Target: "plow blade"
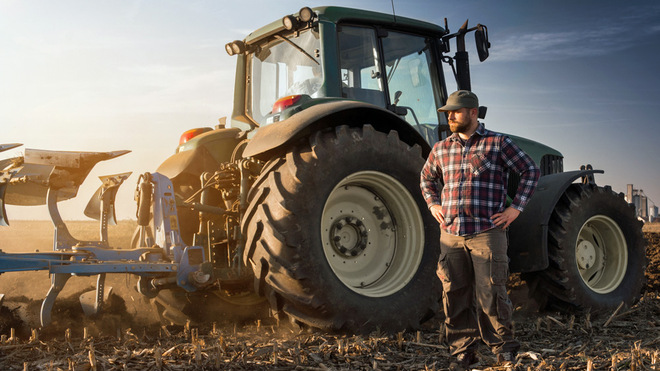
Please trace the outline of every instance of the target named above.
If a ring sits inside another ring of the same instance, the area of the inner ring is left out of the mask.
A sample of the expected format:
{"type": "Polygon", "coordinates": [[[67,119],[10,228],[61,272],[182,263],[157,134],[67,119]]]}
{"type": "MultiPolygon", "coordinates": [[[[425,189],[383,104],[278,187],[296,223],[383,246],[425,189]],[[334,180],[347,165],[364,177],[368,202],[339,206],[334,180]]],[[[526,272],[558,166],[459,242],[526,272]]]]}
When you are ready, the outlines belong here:
{"type": "Polygon", "coordinates": [[[25,154],[25,163],[32,164],[52,166],[54,167],[48,178],[48,184],[49,188],[59,189],[63,188],[72,187],[76,188],[80,186],[91,170],[98,162],[115,158],[130,152],[126,150],[110,152],[78,152],[56,151],[26,149],[25,154]]]}
{"type": "Polygon", "coordinates": [[[131,151],[99,152],[79,152],[51,151],[31,149],[26,149],[24,158],[19,157],[3,160],[0,164],[0,170],[3,164],[7,167],[11,164],[21,164],[15,166],[5,194],[4,202],[9,205],[29,206],[46,204],[46,197],[49,188],[58,188],[58,202],[70,199],[77,195],[78,188],[97,162],[114,158],[130,152],[131,151]]]}
{"type": "MultiPolygon", "coordinates": [[[[0,225],[9,226],[5,205],[18,205],[22,206],[43,205],[47,203],[49,191],[54,193],[50,196],[55,203],[75,197],[81,184],[97,162],[114,158],[130,152],[131,151],[97,152],[79,152],[26,149],[24,156],[0,160],[0,225]]],[[[16,148],[19,144],[4,144],[0,146],[0,151],[16,148]]]]}
{"type": "Polygon", "coordinates": [[[97,315],[101,312],[104,302],[107,301],[112,292],[112,287],[108,287],[106,291],[105,286],[105,274],[99,274],[97,280],[97,289],[94,291],[89,291],[82,294],[79,298],[83,311],[86,316],[93,316],[97,315]]]}
{"type": "Polygon", "coordinates": [[[9,223],[7,218],[6,209],[5,205],[4,198],[6,192],[7,184],[5,183],[0,182],[0,226],[9,226],[9,223]]]}
{"type": "Polygon", "coordinates": [[[102,181],[102,185],[97,190],[89,201],[84,211],[84,214],[89,217],[96,220],[102,220],[103,216],[103,212],[104,204],[107,209],[108,224],[112,225],[116,225],[116,215],[114,205],[117,192],[122,183],[133,173],[130,172],[113,175],[101,176],[98,178],[102,181]]]}
{"type": "MultiPolygon", "coordinates": [[[[46,197],[48,190],[48,179],[54,168],[53,166],[23,163],[14,172],[11,180],[7,183],[4,201],[7,205],[26,206],[31,206],[44,205],[46,202],[46,197]]],[[[59,190],[58,198],[58,202],[67,200],[75,197],[77,193],[77,187],[65,187],[59,190]]],[[[14,161],[22,161],[22,158],[13,158],[14,161]]]]}
{"type": "Polygon", "coordinates": [[[8,144],[0,144],[0,152],[4,152],[4,151],[18,147],[22,145],[23,144],[17,143],[10,143],[8,144]]]}
{"type": "MultiPolygon", "coordinates": [[[[11,159],[0,160],[0,226],[9,226],[5,206],[5,196],[9,182],[15,173],[21,166],[23,162],[21,158],[9,158],[11,159]]],[[[0,144],[0,152],[2,152],[23,145],[16,143],[10,144],[0,144]]]]}

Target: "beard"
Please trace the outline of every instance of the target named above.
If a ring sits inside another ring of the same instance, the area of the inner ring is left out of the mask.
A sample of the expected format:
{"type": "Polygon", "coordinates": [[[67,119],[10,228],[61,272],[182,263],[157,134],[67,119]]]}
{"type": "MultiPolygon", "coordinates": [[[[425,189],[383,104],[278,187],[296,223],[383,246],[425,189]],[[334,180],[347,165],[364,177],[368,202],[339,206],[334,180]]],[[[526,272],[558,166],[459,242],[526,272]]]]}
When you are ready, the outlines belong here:
{"type": "Polygon", "coordinates": [[[462,120],[449,120],[449,126],[452,133],[463,133],[468,132],[472,125],[472,113],[468,111],[468,114],[463,116],[462,120]]]}
{"type": "Polygon", "coordinates": [[[470,122],[460,121],[450,121],[449,124],[450,129],[452,133],[465,133],[470,126],[470,122]]]}

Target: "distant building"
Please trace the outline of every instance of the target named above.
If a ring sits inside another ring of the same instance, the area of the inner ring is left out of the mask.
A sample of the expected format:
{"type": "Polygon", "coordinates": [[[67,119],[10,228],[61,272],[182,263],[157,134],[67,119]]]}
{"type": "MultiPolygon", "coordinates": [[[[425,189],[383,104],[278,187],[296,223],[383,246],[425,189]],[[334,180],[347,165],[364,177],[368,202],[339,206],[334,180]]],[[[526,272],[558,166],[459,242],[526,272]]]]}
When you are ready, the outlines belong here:
{"type": "Polygon", "coordinates": [[[643,190],[639,189],[634,189],[633,184],[627,184],[626,201],[629,203],[634,204],[636,211],[637,217],[645,221],[655,221],[658,217],[658,207],[655,206],[651,200],[652,205],[650,207],[648,197],[645,195],[643,190]]]}

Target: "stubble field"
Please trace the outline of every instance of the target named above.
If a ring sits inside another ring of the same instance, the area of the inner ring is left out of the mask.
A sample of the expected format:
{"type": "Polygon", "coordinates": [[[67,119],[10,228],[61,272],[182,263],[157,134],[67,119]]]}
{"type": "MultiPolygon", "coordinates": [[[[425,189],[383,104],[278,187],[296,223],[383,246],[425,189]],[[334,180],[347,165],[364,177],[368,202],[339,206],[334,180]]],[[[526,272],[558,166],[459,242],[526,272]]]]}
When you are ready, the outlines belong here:
{"type": "MultiPolygon", "coordinates": [[[[72,277],[58,298],[53,311],[54,325],[40,329],[38,319],[39,306],[51,283],[46,271],[0,274],[0,293],[6,294],[0,310],[0,370],[173,370],[193,369],[274,370],[440,370],[448,368],[449,358],[442,334],[442,314],[432,319],[419,331],[390,334],[373,333],[368,336],[337,335],[296,328],[267,318],[244,324],[208,324],[196,326],[162,326],[151,304],[135,290],[136,278],[119,274],[107,278],[105,287],[112,286],[113,294],[103,315],[95,319],[84,317],[77,296],[94,288],[95,277],[72,277]]],[[[632,308],[623,307],[611,313],[559,313],[539,310],[526,296],[527,288],[514,275],[510,281],[510,293],[515,305],[515,332],[522,345],[516,368],[522,370],[660,370],[660,223],[644,225],[649,261],[646,285],[642,299],[632,308]]],[[[52,224],[44,221],[17,221],[9,228],[0,228],[0,249],[5,252],[52,251],[52,224]]],[[[111,246],[128,247],[135,222],[121,222],[118,226],[110,227],[111,246]]],[[[71,234],[80,239],[97,239],[97,225],[92,222],[70,223],[71,234]]],[[[486,346],[480,348],[478,369],[498,370],[486,346]]]]}

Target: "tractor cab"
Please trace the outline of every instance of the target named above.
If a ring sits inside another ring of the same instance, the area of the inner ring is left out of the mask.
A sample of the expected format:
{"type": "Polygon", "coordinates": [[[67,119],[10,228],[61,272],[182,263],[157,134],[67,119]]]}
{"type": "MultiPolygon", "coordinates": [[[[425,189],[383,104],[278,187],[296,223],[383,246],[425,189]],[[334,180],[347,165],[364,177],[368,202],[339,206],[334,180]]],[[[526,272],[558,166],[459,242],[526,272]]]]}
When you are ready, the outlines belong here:
{"type": "MultiPolygon", "coordinates": [[[[442,55],[449,52],[449,39],[456,37],[459,42],[456,56],[457,68],[453,68],[457,81],[468,81],[462,85],[469,85],[469,68],[461,58],[465,48],[462,41],[465,34],[478,28],[468,30],[466,24],[459,32],[451,34],[444,28],[422,21],[359,10],[335,7],[304,8],[297,14],[289,15],[254,32],[243,41],[238,40],[226,45],[227,53],[239,56],[237,71],[245,76],[237,76],[236,95],[232,125],[248,125],[255,128],[282,121],[311,106],[338,99],[364,102],[393,113],[414,130],[430,145],[437,141],[448,128],[445,115],[437,111],[447,98],[442,61],[453,62],[454,58],[442,55]]],[[[477,41],[481,40],[480,54],[487,56],[488,46],[484,27],[480,26],[477,41]]]]}

